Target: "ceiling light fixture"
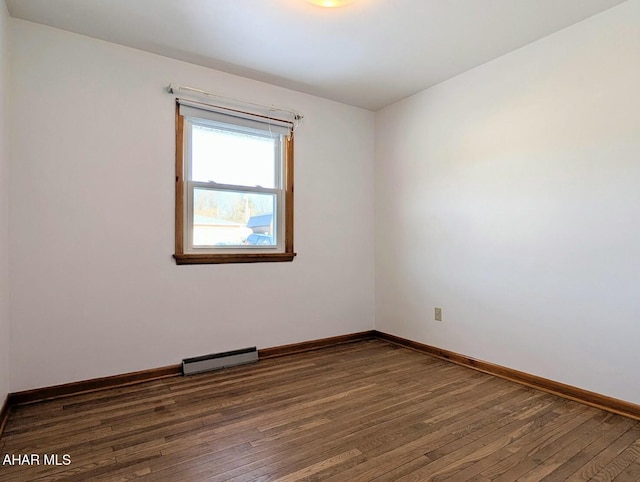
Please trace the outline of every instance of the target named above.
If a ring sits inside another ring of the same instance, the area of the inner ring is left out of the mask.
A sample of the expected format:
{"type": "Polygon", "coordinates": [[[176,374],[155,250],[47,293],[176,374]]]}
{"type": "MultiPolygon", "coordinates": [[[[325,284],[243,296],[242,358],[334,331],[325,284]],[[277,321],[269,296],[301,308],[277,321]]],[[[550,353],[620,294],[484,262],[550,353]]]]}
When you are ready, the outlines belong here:
{"type": "Polygon", "coordinates": [[[329,8],[340,7],[345,6],[353,2],[353,0],[306,0],[312,4],[321,7],[329,8]]]}

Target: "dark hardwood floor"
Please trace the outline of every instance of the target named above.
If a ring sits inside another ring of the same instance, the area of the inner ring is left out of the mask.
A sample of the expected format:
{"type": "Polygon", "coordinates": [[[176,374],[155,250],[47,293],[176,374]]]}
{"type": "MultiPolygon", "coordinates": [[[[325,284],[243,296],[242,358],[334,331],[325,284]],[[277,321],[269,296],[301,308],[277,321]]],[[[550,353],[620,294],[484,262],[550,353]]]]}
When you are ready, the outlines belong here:
{"type": "Polygon", "coordinates": [[[71,481],[261,481],[265,480],[398,481],[450,480],[455,481],[640,481],[640,422],[582,405],[377,340],[370,340],[261,361],[257,364],[187,378],[177,377],[18,407],[12,411],[0,443],[0,455],[40,454],[40,465],[0,465],[0,481],[66,480],[71,481]],[[43,465],[43,455],[57,454],[59,466],[43,465]]]}

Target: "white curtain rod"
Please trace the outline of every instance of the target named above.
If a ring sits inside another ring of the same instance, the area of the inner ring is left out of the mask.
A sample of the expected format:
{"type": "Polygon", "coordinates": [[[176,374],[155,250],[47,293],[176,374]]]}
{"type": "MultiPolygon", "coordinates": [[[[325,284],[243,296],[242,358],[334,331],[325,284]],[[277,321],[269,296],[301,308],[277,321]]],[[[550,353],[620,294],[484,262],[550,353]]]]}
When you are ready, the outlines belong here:
{"type": "Polygon", "coordinates": [[[277,112],[283,112],[292,115],[295,121],[299,121],[303,119],[304,116],[300,113],[294,110],[277,107],[272,105],[268,105],[251,102],[246,101],[230,97],[220,95],[195,88],[185,86],[175,83],[170,83],[167,89],[170,94],[176,94],[180,91],[188,91],[214,98],[236,102],[240,104],[250,105],[277,112]]]}

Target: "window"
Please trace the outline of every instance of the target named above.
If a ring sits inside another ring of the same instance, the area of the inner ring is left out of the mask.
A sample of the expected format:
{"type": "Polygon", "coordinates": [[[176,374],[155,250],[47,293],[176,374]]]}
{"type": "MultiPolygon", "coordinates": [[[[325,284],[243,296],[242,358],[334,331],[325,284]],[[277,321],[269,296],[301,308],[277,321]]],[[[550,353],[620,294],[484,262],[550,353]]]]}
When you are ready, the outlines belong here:
{"type": "Polygon", "coordinates": [[[176,250],[174,256],[178,264],[236,263],[282,261],[292,261],[295,255],[293,246],[293,124],[290,122],[184,100],[177,98],[176,117],[176,250]]]}

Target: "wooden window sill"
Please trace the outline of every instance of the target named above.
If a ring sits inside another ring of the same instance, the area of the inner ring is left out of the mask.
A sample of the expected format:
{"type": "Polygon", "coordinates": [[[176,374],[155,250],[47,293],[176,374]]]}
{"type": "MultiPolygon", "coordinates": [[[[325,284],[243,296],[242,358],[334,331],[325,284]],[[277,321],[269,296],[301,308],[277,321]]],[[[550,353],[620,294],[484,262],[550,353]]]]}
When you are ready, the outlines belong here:
{"type": "Polygon", "coordinates": [[[251,253],[249,254],[237,253],[231,254],[173,254],[177,265],[208,264],[243,263],[274,262],[292,262],[297,253],[251,253]]]}

